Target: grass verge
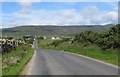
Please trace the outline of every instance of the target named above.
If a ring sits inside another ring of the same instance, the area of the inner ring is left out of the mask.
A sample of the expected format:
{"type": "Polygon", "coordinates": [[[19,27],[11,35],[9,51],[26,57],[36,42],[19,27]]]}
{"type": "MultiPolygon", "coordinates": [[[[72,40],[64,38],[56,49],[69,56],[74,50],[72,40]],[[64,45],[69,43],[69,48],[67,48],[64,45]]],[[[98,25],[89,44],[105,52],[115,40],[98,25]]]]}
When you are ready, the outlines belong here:
{"type": "Polygon", "coordinates": [[[31,46],[31,45],[28,44],[26,45],[17,46],[16,50],[10,52],[3,55],[2,59],[3,63],[2,61],[2,66],[7,67],[3,69],[2,72],[2,76],[5,77],[12,75],[13,76],[14,75],[15,76],[19,75],[19,74],[21,71],[25,66],[31,58],[34,52],[34,50],[31,46]]]}

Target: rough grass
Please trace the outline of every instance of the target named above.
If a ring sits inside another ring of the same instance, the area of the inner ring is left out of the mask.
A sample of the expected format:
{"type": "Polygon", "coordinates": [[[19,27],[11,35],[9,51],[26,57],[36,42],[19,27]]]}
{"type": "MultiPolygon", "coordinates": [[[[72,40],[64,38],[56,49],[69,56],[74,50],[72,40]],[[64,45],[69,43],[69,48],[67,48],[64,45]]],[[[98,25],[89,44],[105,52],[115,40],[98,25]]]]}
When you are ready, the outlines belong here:
{"type": "MultiPolygon", "coordinates": [[[[61,50],[65,50],[64,51],[78,54],[86,56],[97,59],[102,60],[102,61],[116,65],[118,65],[118,50],[110,50],[106,51],[101,49],[95,45],[91,45],[84,47],[83,45],[85,44],[81,44],[75,43],[71,44],[70,42],[65,42],[60,44],[56,47],[52,45],[47,46],[49,45],[44,46],[46,45],[42,46],[41,47],[38,43],[39,47],[47,49],[61,50]]],[[[41,45],[43,41],[43,43],[47,41],[45,40],[44,39],[41,43],[41,45]]]]}
{"type": "Polygon", "coordinates": [[[2,58],[3,62],[3,65],[8,64],[8,67],[6,69],[2,70],[2,75],[6,77],[7,76],[12,75],[16,75],[14,76],[18,75],[19,75],[19,74],[24,67],[31,58],[34,52],[34,49],[30,46],[32,45],[26,44],[28,45],[22,45],[17,47],[16,50],[10,52],[3,55],[3,60],[2,58]],[[5,63],[4,60],[6,59],[10,60],[8,59],[12,57],[17,57],[16,56],[20,58],[21,59],[14,64],[9,65],[9,63],[5,63]]]}
{"type": "Polygon", "coordinates": [[[43,47],[54,42],[54,40],[38,40],[38,47],[43,47]]]}

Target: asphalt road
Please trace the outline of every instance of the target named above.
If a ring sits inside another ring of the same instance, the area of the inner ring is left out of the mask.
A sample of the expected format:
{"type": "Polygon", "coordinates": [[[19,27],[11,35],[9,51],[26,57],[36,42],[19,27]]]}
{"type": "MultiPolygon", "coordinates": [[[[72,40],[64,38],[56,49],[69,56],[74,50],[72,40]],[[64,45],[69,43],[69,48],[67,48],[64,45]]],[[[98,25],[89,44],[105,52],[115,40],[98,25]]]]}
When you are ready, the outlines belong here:
{"type": "Polygon", "coordinates": [[[29,73],[29,75],[118,75],[118,68],[116,68],[113,66],[108,65],[100,62],[85,58],[81,56],[79,56],[72,54],[59,51],[47,50],[43,50],[38,48],[37,43],[37,41],[35,41],[34,44],[35,48],[35,52],[34,59],[31,69],[29,73]]]}

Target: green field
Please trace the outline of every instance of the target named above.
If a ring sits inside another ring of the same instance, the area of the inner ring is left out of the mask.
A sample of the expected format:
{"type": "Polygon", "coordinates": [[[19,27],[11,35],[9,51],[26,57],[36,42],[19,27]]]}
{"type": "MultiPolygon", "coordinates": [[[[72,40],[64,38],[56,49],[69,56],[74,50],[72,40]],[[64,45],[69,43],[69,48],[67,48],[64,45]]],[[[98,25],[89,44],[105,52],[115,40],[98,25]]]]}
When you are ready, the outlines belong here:
{"type": "Polygon", "coordinates": [[[43,47],[47,45],[52,43],[53,42],[55,41],[53,40],[38,40],[38,45],[39,49],[41,47],[43,47]]]}
{"type": "Polygon", "coordinates": [[[26,44],[26,45],[17,46],[16,50],[14,50],[8,53],[5,53],[2,57],[2,68],[3,66],[2,70],[3,68],[2,73],[3,77],[6,76],[4,77],[11,75],[19,75],[19,74],[21,71],[25,66],[31,58],[34,52],[34,50],[30,44],[26,44]]]}
{"type": "Polygon", "coordinates": [[[61,43],[57,46],[56,47],[52,45],[51,46],[50,43],[52,44],[53,42],[53,40],[49,41],[51,40],[47,41],[49,40],[39,40],[40,43],[38,43],[39,47],[45,49],[60,50],[64,50],[64,51],[78,54],[86,56],[97,59],[104,61],[108,63],[115,64],[113,65],[118,65],[118,50],[112,50],[106,51],[108,50],[103,50],[95,45],[91,45],[84,47],[84,44],[76,43],[71,44],[70,41],[61,43]]]}

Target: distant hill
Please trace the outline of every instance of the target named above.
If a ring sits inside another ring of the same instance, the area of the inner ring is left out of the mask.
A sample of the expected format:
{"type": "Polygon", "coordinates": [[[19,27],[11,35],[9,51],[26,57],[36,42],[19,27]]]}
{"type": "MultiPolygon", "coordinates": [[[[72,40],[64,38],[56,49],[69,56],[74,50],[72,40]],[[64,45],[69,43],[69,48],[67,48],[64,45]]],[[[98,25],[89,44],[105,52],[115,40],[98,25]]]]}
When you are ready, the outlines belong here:
{"type": "Polygon", "coordinates": [[[2,33],[4,37],[5,35],[14,36],[18,36],[29,35],[44,36],[42,35],[46,36],[50,36],[54,35],[55,37],[55,35],[60,36],[72,36],[79,33],[83,31],[89,30],[96,31],[105,31],[110,29],[113,25],[105,25],[103,26],[99,25],[81,25],[67,26],[54,26],[50,25],[42,26],[41,25],[37,26],[28,25],[26,26],[22,26],[11,28],[6,28],[2,29],[2,33]]]}

